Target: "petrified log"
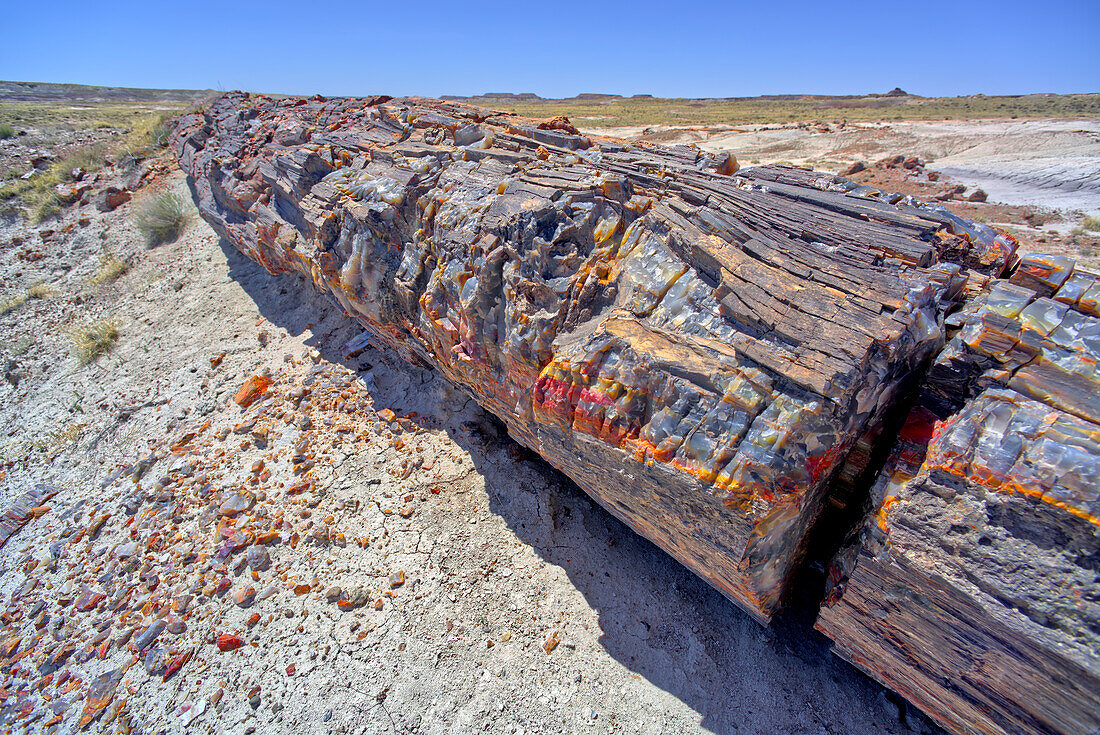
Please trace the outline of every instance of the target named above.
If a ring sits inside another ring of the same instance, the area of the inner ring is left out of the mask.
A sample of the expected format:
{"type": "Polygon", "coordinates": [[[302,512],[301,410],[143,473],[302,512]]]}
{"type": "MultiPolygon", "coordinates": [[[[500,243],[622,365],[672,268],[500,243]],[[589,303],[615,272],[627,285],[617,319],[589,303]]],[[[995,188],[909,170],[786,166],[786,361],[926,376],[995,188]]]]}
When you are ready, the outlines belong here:
{"type": "Polygon", "coordinates": [[[1100,375],[1100,279],[1063,258],[1026,255],[1010,280],[998,280],[962,314],[962,329],[937,359],[873,493],[876,511],[858,541],[838,556],[835,586],[820,613],[817,627],[835,641],[834,650],[909,699],[951,731],[971,733],[1100,733],[1100,375]]]}
{"type": "Polygon", "coordinates": [[[763,622],[776,610],[837,468],[858,438],[882,421],[905,382],[942,346],[944,315],[965,292],[968,272],[1000,272],[1012,255],[1014,242],[938,209],[797,169],[761,168],[735,174],[736,161],[688,147],[637,146],[581,135],[564,119],[540,122],[478,108],[421,99],[277,99],[233,93],[182,119],[172,141],[204,218],[230,242],[271,271],[302,273],[405,358],[431,364],[505,422],[514,438],[543,456],[634,529],[655,542],[763,622]]]}
{"type": "Polygon", "coordinates": [[[824,502],[844,504],[902,397],[923,377],[917,402],[873,491],[874,517],[838,557],[819,627],[836,641],[836,650],[958,732],[1090,732],[1097,727],[1099,429],[1096,364],[1100,349],[1097,278],[1056,259],[1026,258],[1008,281],[996,280],[1014,257],[1013,241],[935,207],[807,171],[772,166],[738,172],[735,160],[685,147],[634,146],[579,134],[565,119],[540,122],[477,108],[420,99],[280,99],[231,94],[181,121],[172,141],[204,218],[230,242],[271,271],[302,273],[406,359],[432,364],[504,421],[515,438],[558,466],[620,519],[654,541],[763,622],[776,610],[824,502]]]}

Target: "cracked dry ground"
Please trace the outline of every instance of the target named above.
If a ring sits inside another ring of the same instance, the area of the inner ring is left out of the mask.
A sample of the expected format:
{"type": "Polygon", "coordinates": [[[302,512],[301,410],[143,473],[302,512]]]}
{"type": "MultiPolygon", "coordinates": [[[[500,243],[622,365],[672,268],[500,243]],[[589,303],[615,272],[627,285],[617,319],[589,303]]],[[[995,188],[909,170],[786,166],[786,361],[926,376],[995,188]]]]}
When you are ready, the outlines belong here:
{"type": "Polygon", "coordinates": [[[0,338],[10,379],[0,384],[0,507],[21,501],[38,507],[0,550],[0,731],[5,732],[342,732],[893,733],[935,731],[925,719],[830,653],[804,610],[762,628],[667,556],[626,529],[560,475],[510,441],[475,403],[430,372],[406,366],[370,347],[345,348],[363,334],[337,309],[287,278],[272,278],[224,244],[196,217],[178,241],[146,250],[130,223],[130,211],[155,189],[184,188],[179,174],[157,180],[115,212],[68,210],[47,241],[21,222],[2,225],[0,274],[10,289],[46,281],[54,292],[0,317],[0,338]],[[122,323],[115,349],[86,367],[72,356],[67,331],[80,320],[112,316],[122,323]],[[129,260],[133,267],[115,282],[96,286],[88,281],[105,249],[129,260]],[[16,235],[44,257],[30,262],[14,257],[16,235]]]}

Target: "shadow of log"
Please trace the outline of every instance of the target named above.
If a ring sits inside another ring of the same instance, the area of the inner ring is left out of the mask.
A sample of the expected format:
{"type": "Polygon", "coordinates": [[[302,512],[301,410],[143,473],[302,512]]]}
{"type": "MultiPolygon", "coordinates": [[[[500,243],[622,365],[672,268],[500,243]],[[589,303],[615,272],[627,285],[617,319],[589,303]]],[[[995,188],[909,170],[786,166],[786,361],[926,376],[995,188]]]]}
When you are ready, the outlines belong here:
{"type": "MultiPolygon", "coordinates": [[[[273,277],[222,238],[231,276],[248,293],[265,319],[295,336],[313,331],[306,343],[320,352],[324,360],[355,370],[373,397],[376,409],[389,408],[399,415],[412,413],[425,428],[442,429],[467,453],[484,479],[490,510],[546,563],[559,567],[598,615],[601,647],[623,667],[697,711],[702,729],[716,733],[774,733],[778,723],[795,723],[797,733],[940,733],[921,713],[847,663],[830,654],[828,639],[813,630],[817,599],[810,591],[795,599],[766,629],[671,557],[612,516],[560,472],[510,439],[501,423],[431,370],[416,367],[369,347],[353,359],[344,357],[343,345],[364,330],[316,289],[293,283],[294,276],[273,277]]],[[[599,687],[598,672],[581,671],[582,677],[599,687]]],[[[807,590],[820,589],[820,579],[795,586],[807,590]]]]}

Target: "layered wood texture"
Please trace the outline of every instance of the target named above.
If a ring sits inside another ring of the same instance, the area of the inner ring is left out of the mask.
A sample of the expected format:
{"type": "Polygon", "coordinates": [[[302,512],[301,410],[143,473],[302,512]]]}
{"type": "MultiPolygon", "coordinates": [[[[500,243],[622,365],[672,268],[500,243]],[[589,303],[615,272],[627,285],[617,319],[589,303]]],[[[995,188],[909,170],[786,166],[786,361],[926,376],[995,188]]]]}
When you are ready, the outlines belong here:
{"type": "Polygon", "coordinates": [[[1009,280],[997,280],[961,314],[961,329],[936,361],[873,494],[875,512],[857,542],[840,554],[834,576],[837,582],[820,614],[818,627],[836,642],[835,650],[916,704],[951,731],[963,733],[1095,733],[1100,731],[1100,381],[1100,279],[1064,258],[1027,254],[1009,280]]]}
{"type": "Polygon", "coordinates": [[[966,268],[997,272],[1012,254],[1012,241],[937,209],[799,170],[757,169],[736,173],[736,160],[689,148],[640,147],[581,135],[565,120],[538,121],[426,99],[282,99],[230,93],[180,123],[173,142],[204,218],[233,244],[272,272],[302,273],[402,356],[432,364],[505,422],[514,437],[553,463],[629,526],[654,541],[760,620],[767,621],[778,605],[833,475],[853,443],[893,405],[898,387],[942,345],[944,314],[964,292],[966,268]]]}
{"type": "Polygon", "coordinates": [[[506,423],[511,435],[561,469],[614,514],[665,549],[762,622],[777,610],[824,503],[846,504],[878,441],[894,445],[872,494],[869,521],[838,556],[818,627],[837,642],[835,649],[958,733],[1095,732],[1100,725],[1100,551],[1099,281],[1064,259],[1030,255],[1000,280],[1015,255],[1012,240],[936,207],[808,171],[776,167],[738,171],[736,160],[685,147],[638,146],[582,135],[563,118],[541,121],[425,99],[280,99],[229,93],[181,122],[172,140],[203,217],[231,243],[271,271],[304,275],[402,357],[432,365],[506,423]],[[920,383],[919,398],[898,437],[883,431],[900,400],[920,383]]]}

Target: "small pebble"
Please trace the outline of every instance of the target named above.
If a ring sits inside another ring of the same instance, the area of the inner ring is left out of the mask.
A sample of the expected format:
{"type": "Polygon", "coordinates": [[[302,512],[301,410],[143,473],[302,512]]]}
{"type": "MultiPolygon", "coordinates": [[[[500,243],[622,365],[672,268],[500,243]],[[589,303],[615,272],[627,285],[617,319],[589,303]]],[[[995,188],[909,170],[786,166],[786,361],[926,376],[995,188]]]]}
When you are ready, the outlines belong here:
{"type": "Polygon", "coordinates": [[[549,654],[557,647],[560,641],[559,631],[555,630],[549,634],[544,643],[543,647],[546,653],[549,654]]]}
{"type": "Polygon", "coordinates": [[[369,602],[370,596],[367,590],[361,587],[358,587],[342,594],[337,604],[342,609],[352,609],[363,606],[369,602]]]}
{"type": "Polygon", "coordinates": [[[144,650],[155,641],[164,630],[166,626],[165,620],[157,620],[147,627],[135,640],[135,644],[138,650],[144,650]]]}
{"type": "Polygon", "coordinates": [[[246,551],[246,558],[249,568],[255,571],[261,570],[267,567],[270,561],[269,551],[263,545],[253,545],[246,551]]]}
{"type": "Polygon", "coordinates": [[[234,602],[241,607],[247,607],[252,604],[256,596],[256,592],[252,585],[236,590],[233,595],[234,602]]]}

